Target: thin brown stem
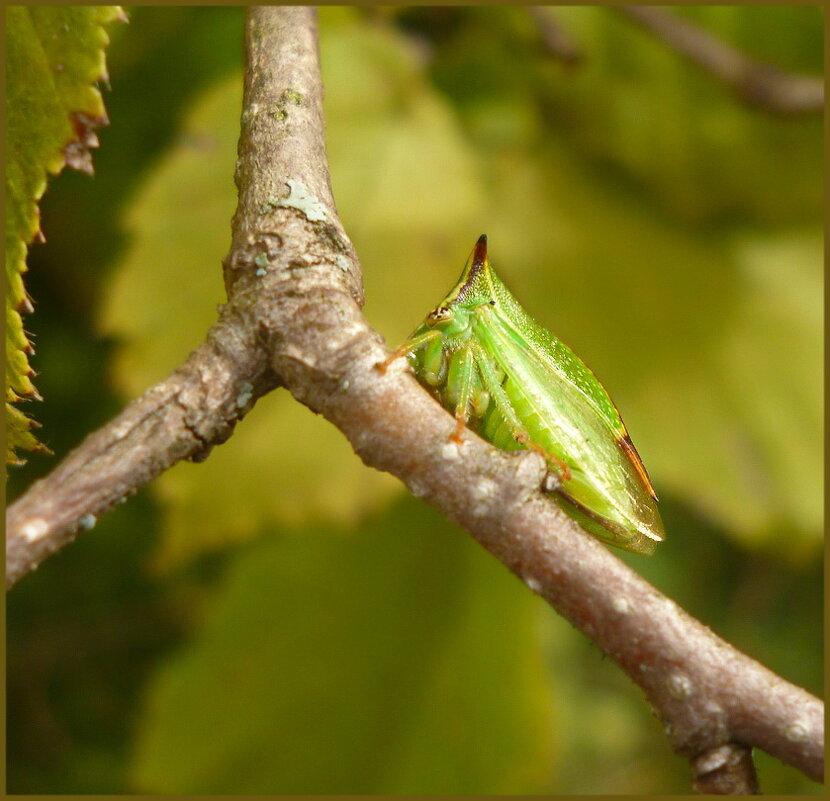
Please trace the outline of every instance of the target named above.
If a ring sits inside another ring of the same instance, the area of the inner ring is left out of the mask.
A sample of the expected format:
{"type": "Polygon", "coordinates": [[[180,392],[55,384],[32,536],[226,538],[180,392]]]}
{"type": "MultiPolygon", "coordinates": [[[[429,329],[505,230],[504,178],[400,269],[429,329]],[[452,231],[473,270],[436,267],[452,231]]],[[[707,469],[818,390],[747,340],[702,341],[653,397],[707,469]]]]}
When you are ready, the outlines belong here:
{"type": "Polygon", "coordinates": [[[806,113],[822,113],[824,106],[824,81],[818,77],[791,74],[773,66],[756,61],[735,48],[696,26],[660,8],[632,6],[616,6],[617,11],[637,23],[729,88],[747,104],[772,113],[786,115],[806,113]]]}
{"type": "Polygon", "coordinates": [[[751,751],[749,747],[735,743],[729,743],[702,753],[691,761],[694,789],[700,794],[731,794],[738,795],[759,794],[759,788],[751,751]]]}
{"type": "Polygon", "coordinates": [[[6,581],[9,588],[49,556],[73,540],[78,533],[92,527],[99,518],[177,462],[186,459],[202,461],[212,446],[224,442],[257,398],[274,388],[276,380],[268,365],[267,354],[254,335],[253,323],[243,324],[233,310],[228,308],[212,328],[205,343],[192,353],[187,361],[125,408],[118,416],[89,436],[47,476],[35,483],[8,509],[6,520],[6,581]]]}

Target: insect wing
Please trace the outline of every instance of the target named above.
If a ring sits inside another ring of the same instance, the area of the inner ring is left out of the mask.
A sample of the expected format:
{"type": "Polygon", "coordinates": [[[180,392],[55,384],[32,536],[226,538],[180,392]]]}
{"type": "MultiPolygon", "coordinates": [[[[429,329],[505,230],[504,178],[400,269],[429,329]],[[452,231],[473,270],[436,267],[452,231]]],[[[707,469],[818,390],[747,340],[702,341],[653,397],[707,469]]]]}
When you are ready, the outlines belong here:
{"type": "Polygon", "coordinates": [[[652,488],[638,455],[631,444],[621,419],[606,392],[585,365],[567,347],[531,319],[510,295],[511,304],[503,302],[509,292],[502,286],[496,292],[497,304],[482,309],[476,320],[476,336],[505,375],[504,388],[512,404],[526,423],[530,437],[540,447],[568,464],[572,475],[558,491],[578,512],[602,526],[601,532],[591,525],[592,532],[630,550],[648,553],[663,538],[662,527],[654,501],[652,488]]]}
{"type": "Polygon", "coordinates": [[[603,421],[611,434],[622,437],[627,436],[627,431],[617,409],[602,385],[583,361],[566,345],[533,319],[523,308],[490,267],[488,277],[496,303],[493,309],[509,336],[524,350],[529,351],[565,384],[570,384],[581,394],[583,402],[592,408],[597,417],[603,421]]]}

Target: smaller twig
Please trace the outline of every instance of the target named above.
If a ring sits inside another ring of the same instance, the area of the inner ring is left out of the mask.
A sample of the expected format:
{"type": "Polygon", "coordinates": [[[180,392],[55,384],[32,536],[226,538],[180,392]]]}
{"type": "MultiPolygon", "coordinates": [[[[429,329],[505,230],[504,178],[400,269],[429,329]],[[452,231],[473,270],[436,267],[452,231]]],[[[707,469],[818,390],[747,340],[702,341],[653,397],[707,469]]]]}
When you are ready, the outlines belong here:
{"type": "Polygon", "coordinates": [[[227,440],[237,423],[260,396],[274,388],[277,380],[268,367],[264,349],[229,304],[204,343],[191,354],[187,361],[125,408],[118,416],[89,436],[46,477],[37,481],[7,509],[6,525],[6,576],[7,588],[85,530],[95,525],[97,519],[171,466],[184,459],[202,461],[213,446],[227,440]]]}
{"type": "Polygon", "coordinates": [[[751,748],[737,743],[729,743],[705,752],[691,761],[693,784],[695,791],[701,794],[723,794],[740,795],[759,794],[759,788],[753,760],[751,748]]]}
{"type": "Polygon", "coordinates": [[[730,89],[746,104],[768,112],[785,115],[822,112],[824,107],[824,81],[818,77],[792,74],[773,66],[756,61],[698,27],[659,8],[631,6],[617,6],[617,10],[646,29],[689,60],[702,68],[730,89]]]}
{"type": "Polygon", "coordinates": [[[550,8],[537,6],[525,7],[537,26],[540,41],[547,53],[564,64],[570,66],[577,64],[583,59],[583,52],[570,35],[566,33],[552,15],[550,8]]]}

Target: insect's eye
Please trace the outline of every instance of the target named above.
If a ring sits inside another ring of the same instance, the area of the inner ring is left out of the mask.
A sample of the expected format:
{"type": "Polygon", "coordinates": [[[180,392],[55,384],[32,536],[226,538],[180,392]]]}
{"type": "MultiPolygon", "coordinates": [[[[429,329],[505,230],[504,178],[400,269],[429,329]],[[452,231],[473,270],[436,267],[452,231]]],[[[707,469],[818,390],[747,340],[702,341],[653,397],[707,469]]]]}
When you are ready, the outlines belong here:
{"type": "Polygon", "coordinates": [[[427,317],[427,322],[432,325],[447,321],[451,319],[453,315],[451,310],[447,307],[442,307],[435,308],[427,317]]]}

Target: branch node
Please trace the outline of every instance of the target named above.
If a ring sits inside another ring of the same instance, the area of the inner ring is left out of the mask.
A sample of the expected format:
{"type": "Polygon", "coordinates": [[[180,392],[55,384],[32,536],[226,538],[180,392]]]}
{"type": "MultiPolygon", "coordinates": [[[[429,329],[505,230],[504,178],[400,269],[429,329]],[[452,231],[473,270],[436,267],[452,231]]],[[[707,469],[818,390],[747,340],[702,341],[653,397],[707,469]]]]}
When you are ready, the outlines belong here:
{"type": "Polygon", "coordinates": [[[700,794],[759,794],[759,789],[751,748],[739,743],[729,743],[713,748],[694,758],[691,763],[694,789],[700,794]]]}

